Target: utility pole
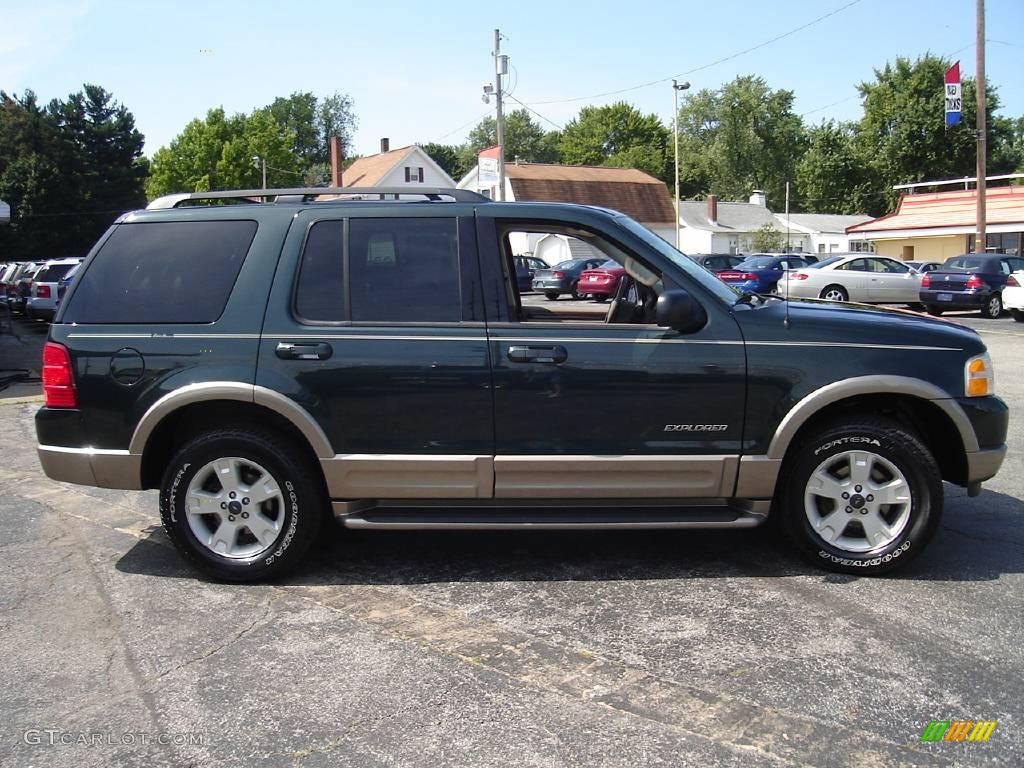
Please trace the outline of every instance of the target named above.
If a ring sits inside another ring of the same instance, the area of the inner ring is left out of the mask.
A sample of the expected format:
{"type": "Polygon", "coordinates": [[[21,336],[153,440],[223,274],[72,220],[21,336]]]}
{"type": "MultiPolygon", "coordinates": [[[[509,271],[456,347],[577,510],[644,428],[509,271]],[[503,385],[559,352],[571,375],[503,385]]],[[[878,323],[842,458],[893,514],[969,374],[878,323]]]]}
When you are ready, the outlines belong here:
{"type": "Polygon", "coordinates": [[[674,136],[674,161],[675,183],[674,197],[675,223],[675,246],[677,250],[681,250],[679,170],[679,141],[678,118],[679,106],[678,97],[679,91],[688,89],[690,86],[689,82],[678,83],[674,78],[672,84],[674,96],[673,130],[674,136]]]}
{"type": "Polygon", "coordinates": [[[267,168],[266,159],[259,156],[255,156],[251,157],[254,168],[258,170],[262,167],[262,188],[267,189],[267,178],[266,180],[267,168]]]}
{"type": "Polygon", "coordinates": [[[503,75],[507,73],[507,56],[502,56],[500,52],[501,33],[499,29],[494,29],[494,38],[495,80],[496,110],[496,124],[498,151],[498,200],[505,201],[505,174],[504,119],[502,98],[503,94],[503,75]]]}
{"type": "Polygon", "coordinates": [[[976,48],[977,138],[977,179],[976,188],[977,192],[975,253],[985,253],[987,244],[986,227],[986,159],[987,149],[985,65],[985,23],[984,0],[976,0],[976,48]]]}

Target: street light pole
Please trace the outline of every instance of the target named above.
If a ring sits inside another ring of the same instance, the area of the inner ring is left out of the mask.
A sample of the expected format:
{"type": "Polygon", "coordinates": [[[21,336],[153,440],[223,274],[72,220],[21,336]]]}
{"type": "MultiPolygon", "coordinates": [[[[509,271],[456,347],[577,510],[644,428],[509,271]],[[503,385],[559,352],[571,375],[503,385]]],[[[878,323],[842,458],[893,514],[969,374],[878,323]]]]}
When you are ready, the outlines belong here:
{"type": "Polygon", "coordinates": [[[985,21],[984,0],[976,0],[976,83],[977,109],[976,126],[977,131],[976,184],[976,219],[975,252],[984,254],[987,248],[986,217],[986,164],[987,144],[986,109],[987,105],[985,75],[985,21]]]}
{"type": "Polygon", "coordinates": [[[678,98],[679,91],[688,89],[690,86],[689,82],[678,83],[674,78],[672,84],[674,96],[673,130],[674,136],[674,163],[675,185],[674,195],[675,223],[675,246],[677,250],[681,250],[680,209],[679,170],[679,141],[678,118],[679,107],[678,98]]]}
{"type": "Polygon", "coordinates": [[[262,188],[267,189],[267,181],[266,176],[267,168],[266,159],[259,156],[253,156],[251,159],[254,167],[259,171],[262,165],[262,188]]]}

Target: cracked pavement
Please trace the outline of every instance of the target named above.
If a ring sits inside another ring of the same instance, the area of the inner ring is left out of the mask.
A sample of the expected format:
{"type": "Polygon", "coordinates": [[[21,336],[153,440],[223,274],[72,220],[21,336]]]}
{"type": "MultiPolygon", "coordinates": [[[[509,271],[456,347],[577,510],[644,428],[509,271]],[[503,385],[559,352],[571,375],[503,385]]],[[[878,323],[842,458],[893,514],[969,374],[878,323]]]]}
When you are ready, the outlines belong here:
{"type": "Polygon", "coordinates": [[[5,672],[0,678],[0,766],[494,766],[778,766],[1007,765],[1024,763],[1021,698],[1024,687],[1024,530],[1024,431],[1015,413],[1023,406],[1024,326],[972,320],[991,348],[999,391],[1012,407],[1010,454],[1001,473],[977,499],[949,485],[943,529],[925,553],[897,576],[871,579],[834,575],[808,568],[766,531],[676,532],[373,533],[329,530],[301,570],[275,584],[240,586],[205,581],[183,563],[160,530],[154,492],[133,493],[57,484],[41,475],[34,451],[31,404],[0,405],[0,638],[5,672]],[[921,730],[932,719],[998,719],[999,725],[985,744],[920,744],[921,730]],[[199,734],[203,743],[156,743],[160,734],[199,734]],[[81,735],[101,737],[98,744],[58,743],[81,735]]]}

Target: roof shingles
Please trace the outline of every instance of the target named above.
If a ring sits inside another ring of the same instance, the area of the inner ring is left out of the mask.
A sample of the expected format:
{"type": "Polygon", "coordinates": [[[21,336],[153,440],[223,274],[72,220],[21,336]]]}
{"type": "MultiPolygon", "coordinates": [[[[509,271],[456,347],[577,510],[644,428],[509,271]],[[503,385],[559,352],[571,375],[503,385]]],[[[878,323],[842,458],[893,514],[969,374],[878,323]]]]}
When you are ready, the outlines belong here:
{"type": "MultiPolygon", "coordinates": [[[[953,191],[905,195],[900,199],[896,212],[846,229],[848,233],[867,233],[899,230],[973,226],[976,222],[977,190],[958,190],[953,191]]],[[[986,192],[986,223],[991,224],[1024,224],[1024,186],[990,187],[986,192]]]]}

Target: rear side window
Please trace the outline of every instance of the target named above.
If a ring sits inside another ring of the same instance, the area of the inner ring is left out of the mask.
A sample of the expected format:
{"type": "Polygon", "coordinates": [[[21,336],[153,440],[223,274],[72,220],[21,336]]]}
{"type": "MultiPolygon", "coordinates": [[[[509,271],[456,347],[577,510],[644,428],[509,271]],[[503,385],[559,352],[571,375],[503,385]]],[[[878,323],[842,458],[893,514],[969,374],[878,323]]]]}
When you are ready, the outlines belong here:
{"type": "Polygon", "coordinates": [[[65,312],[64,322],[125,324],[170,323],[210,323],[220,318],[256,232],[257,224],[253,221],[192,221],[124,224],[117,227],[97,254],[80,281],[65,312]]]}
{"type": "Polygon", "coordinates": [[[61,264],[59,265],[50,265],[44,268],[36,277],[36,282],[56,282],[63,278],[71,269],[76,264],[61,264]]]}
{"type": "Polygon", "coordinates": [[[302,319],[316,322],[339,321],[347,317],[343,276],[343,221],[319,221],[310,228],[303,251],[295,297],[295,312],[302,319]]]}
{"type": "Polygon", "coordinates": [[[406,219],[391,218],[387,219],[350,219],[348,259],[352,321],[413,322],[459,322],[462,318],[457,230],[455,218],[434,218],[406,219]]]}

